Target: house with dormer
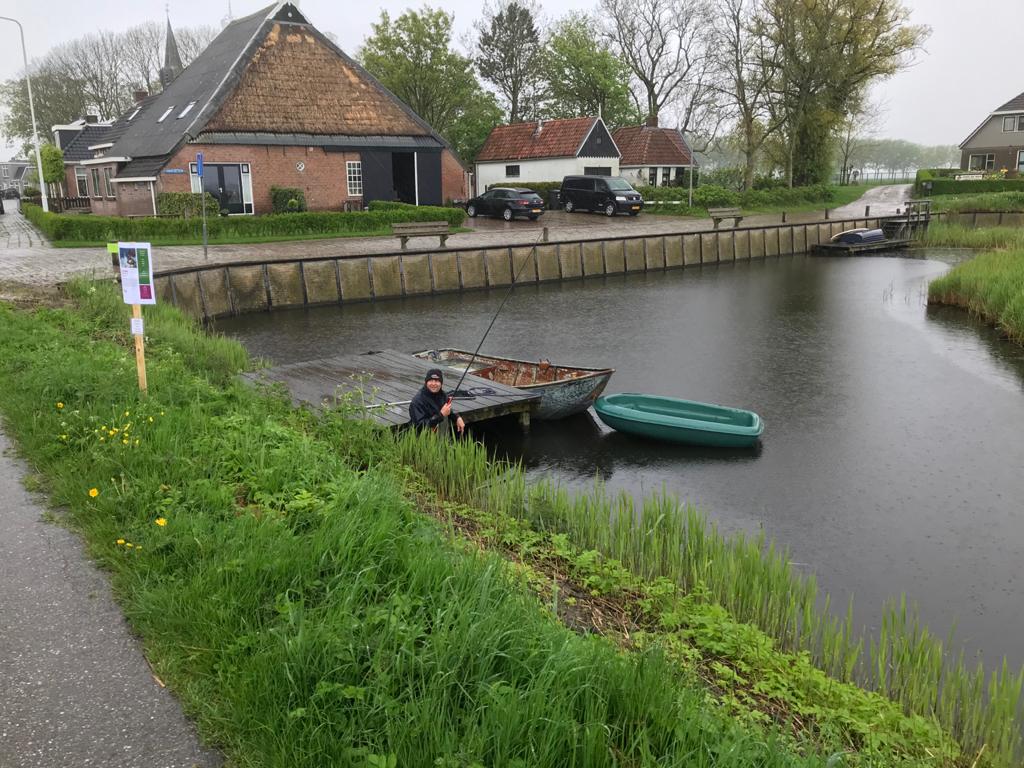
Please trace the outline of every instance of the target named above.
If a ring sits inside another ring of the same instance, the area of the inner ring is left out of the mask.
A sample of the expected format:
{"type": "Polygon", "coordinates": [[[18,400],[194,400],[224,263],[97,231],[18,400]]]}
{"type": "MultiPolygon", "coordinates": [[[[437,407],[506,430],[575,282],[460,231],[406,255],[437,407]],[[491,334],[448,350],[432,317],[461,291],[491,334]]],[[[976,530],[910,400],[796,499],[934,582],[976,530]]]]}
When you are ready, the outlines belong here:
{"type": "Polygon", "coordinates": [[[492,130],[478,155],[475,166],[476,190],[478,194],[495,184],[516,185],[540,182],[561,181],[565,175],[618,175],[620,152],[607,127],[600,117],[543,120],[498,126],[492,130]]]}
{"type": "MultiPolygon", "coordinates": [[[[228,215],[271,213],[271,187],[302,188],[309,210],[361,209],[373,200],[397,200],[413,204],[435,205],[466,197],[466,173],[446,142],[421,118],[311,24],[294,3],[280,2],[251,15],[232,21],[188,67],[182,67],[169,23],[161,90],[158,94],[138,93],[135,106],[108,125],[80,125],[79,136],[66,132],[71,157],[68,173],[68,189],[89,193],[93,213],[116,215],[153,215],[160,192],[210,192],[228,215]]],[[[69,126],[57,126],[56,135],[69,126]]]]}
{"type": "Polygon", "coordinates": [[[994,172],[1004,169],[1024,174],[1024,93],[1021,93],[989,114],[985,119],[960,145],[962,155],[960,167],[965,171],[994,172]]]}

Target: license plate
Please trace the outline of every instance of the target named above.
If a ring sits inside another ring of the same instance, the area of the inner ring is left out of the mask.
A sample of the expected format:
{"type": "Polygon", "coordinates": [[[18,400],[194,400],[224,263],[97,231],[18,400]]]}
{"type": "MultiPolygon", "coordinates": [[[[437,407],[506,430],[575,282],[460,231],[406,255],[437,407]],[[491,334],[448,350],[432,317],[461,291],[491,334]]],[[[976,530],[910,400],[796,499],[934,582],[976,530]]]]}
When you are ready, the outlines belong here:
{"type": "Polygon", "coordinates": [[[631,206],[632,210],[640,210],[640,206],[638,205],[635,205],[631,206]]]}
{"type": "Polygon", "coordinates": [[[532,213],[538,214],[542,212],[541,209],[532,209],[531,212],[532,213]]]}

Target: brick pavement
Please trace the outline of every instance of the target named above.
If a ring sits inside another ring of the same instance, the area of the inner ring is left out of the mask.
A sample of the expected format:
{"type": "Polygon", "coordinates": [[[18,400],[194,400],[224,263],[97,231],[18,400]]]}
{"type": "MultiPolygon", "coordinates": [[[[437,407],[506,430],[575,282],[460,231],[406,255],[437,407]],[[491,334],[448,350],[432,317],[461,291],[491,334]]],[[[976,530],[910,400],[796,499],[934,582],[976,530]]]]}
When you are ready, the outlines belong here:
{"type": "MultiPolygon", "coordinates": [[[[453,235],[448,240],[448,248],[468,248],[499,245],[527,245],[538,241],[545,226],[549,228],[549,240],[554,242],[606,236],[648,236],[712,229],[711,219],[684,219],[667,216],[616,217],[611,219],[595,214],[550,211],[537,222],[477,218],[466,222],[476,231],[453,235]]],[[[0,218],[0,232],[11,232],[7,247],[0,249],[0,283],[35,287],[52,286],[79,275],[103,277],[111,275],[110,259],[103,248],[54,248],[49,246],[17,212],[10,212],[0,218]]],[[[267,261],[397,252],[397,238],[386,237],[352,238],[209,246],[208,264],[217,264],[247,261],[267,261]]],[[[868,188],[864,197],[854,203],[832,211],[831,219],[863,216],[865,203],[871,204],[872,215],[891,214],[909,194],[909,185],[868,188]]],[[[155,248],[155,262],[159,271],[205,263],[201,246],[176,246],[155,248]]],[[[743,225],[770,225],[782,221],[778,213],[745,217],[743,225]]],[[[789,214],[786,221],[800,223],[823,220],[823,212],[789,214]]],[[[437,246],[435,238],[417,238],[410,241],[413,249],[437,246]]]]}

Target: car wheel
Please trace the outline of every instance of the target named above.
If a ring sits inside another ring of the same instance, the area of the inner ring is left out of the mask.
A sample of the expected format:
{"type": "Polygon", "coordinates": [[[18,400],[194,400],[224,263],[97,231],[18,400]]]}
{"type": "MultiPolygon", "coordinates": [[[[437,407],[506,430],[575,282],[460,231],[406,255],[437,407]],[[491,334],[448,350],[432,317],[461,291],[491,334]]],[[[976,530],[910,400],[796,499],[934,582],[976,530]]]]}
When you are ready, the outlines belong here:
{"type": "Polygon", "coordinates": [[[469,205],[466,210],[467,214],[470,218],[475,218],[477,214],[477,208],[473,205],[469,205]]]}
{"type": "Polygon", "coordinates": [[[502,217],[507,222],[513,220],[514,216],[513,212],[510,208],[506,208],[503,212],[502,217]]]}
{"type": "Polygon", "coordinates": [[[575,207],[572,200],[566,200],[564,208],[567,213],[574,213],[575,207]]]}
{"type": "Polygon", "coordinates": [[[612,202],[607,202],[604,208],[604,212],[606,216],[611,217],[616,214],[616,205],[612,202]]]}

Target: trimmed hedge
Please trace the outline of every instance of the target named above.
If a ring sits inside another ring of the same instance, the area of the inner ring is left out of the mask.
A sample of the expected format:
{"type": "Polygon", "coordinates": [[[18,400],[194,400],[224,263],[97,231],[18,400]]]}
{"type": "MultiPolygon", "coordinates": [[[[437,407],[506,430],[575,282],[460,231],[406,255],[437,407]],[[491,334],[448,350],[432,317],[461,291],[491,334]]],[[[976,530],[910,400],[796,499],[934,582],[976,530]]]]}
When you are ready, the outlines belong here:
{"type": "Polygon", "coordinates": [[[270,189],[272,208],[273,213],[292,213],[303,212],[307,210],[307,206],[304,191],[298,188],[280,187],[272,186],[270,189]]]}
{"type": "MultiPolygon", "coordinates": [[[[184,218],[201,217],[202,213],[200,199],[200,193],[182,192],[162,192],[157,195],[157,209],[160,215],[177,216],[184,218]]],[[[217,200],[209,193],[205,193],[205,201],[207,216],[219,216],[220,208],[217,200]]]]}
{"type": "MultiPolygon", "coordinates": [[[[393,223],[446,220],[452,228],[462,226],[466,214],[462,209],[425,206],[407,206],[400,208],[353,212],[312,212],[250,216],[216,217],[208,220],[208,232],[211,239],[247,237],[365,233],[380,233],[393,223]]],[[[201,238],[201,219],[136,218],[106,217],[89,215],[44,213],[38,206],[24,205],[25,216],[52,241],[70,241],[103,243],[116,241],[193,240],[201,238]]]]}
{"type": "Polygon", "coordinates": [[[971,195],[984,193],[1024,191],[1024,178],[987,178],[979,180],[965,180],[957,181],[953,176],[972,172],[957,168],[951,169],[944,169],[921,169],[917,172],[915,180],[915,195],[919,196],[932,195],[930,196],[961,194],[971,195]],[[924,188],[924,182],[931,182],[931,190],[927,192],[924,188]]]}
{"type": "Polygon", "coordinates": [[[549,193],[553,190],[560,190],[562,181],[529,182],[506,182],[491,184],[487,186],[487,190],[497,187],[505,187],[526,188],[535,191],[547,204],[549,193]]]}

